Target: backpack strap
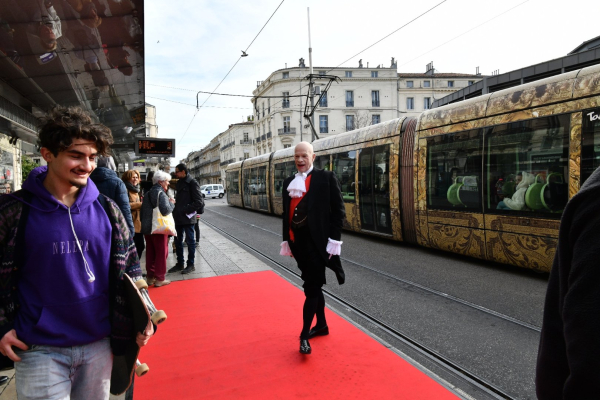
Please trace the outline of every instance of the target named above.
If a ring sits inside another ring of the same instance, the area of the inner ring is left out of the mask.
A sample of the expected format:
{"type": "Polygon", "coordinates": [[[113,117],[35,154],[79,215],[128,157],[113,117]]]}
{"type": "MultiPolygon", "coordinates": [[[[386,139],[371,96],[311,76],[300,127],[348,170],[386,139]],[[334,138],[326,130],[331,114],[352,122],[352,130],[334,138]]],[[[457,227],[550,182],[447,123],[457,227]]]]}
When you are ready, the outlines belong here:
{"type": "Polygon", "coordinates": [[[110,220],[112,221],[111,214],[108,202],[105,196],[101,193],[100,193],[97,198],[110,220]]]}
{"type": "Polygon", "coordinates": [[[30,210],[30,204],[34,195],[30,191],[23,189],[15,191],[13,195],[23,199],[22,204],[22,209],[19,221],[17,227],[17,234],[15,240],[15,264],[21,266],[24,264],[26,247],[25,236],[25,231],[30,210]]]}

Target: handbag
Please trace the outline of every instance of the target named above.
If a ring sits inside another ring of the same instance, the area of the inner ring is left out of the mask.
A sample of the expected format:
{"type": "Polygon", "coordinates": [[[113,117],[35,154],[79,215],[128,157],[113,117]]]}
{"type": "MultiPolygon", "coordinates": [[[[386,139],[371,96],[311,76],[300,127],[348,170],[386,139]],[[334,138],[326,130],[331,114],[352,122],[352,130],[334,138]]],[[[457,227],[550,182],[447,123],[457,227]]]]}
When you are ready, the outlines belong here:
{"type": "MultiPolygon", "coordinates": [[[[159,202],[157,197],[157,206],[153,208],[152,217],[152,221],[151,234],[160,234],[173,236],[177,236],[174,219],[172,213],[166,216],[161,214],[159,207],[159,202]]],[[[160,198],[160,192],[159,195],[160,198]]]]}

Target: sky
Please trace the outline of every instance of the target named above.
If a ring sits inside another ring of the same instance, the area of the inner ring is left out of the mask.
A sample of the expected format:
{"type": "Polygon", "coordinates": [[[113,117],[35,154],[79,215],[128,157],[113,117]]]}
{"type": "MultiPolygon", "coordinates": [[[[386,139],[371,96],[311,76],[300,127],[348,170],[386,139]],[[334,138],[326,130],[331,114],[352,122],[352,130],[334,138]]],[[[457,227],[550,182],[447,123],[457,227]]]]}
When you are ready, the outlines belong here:
{"type": "Polygon", "coordinates": [[[303,57],[308,68],[309,53],[308,12],[309,8],[313,67],[357,67],[359,58],[372,67],[381,64],[389,68],[392,56],[397,60],[398,72],[425,72],[425,65],[432,61],[437,72],[475,73],[477,66],[482,74],[490,76],[495,69],[503,73],[564,56],[583,42],[600,35],[593,18],[600,10],[597,0],[572,0],[567,2],[555,0],[449,0],[391,1],[369,0],[255,0],[251,1],[231,0],[145,0],[145,100],[156,107],[159,138],[176,138],[176,161],[185,158],[189,152],[200,150],[231,124],[245,121],[253,113],[250,98],[201,94],[197,91],[233,94],[251,96],[257,84],[278,69],[298,66],[298,60],[303,57]],[[242,51],[247,49],[248,56],[240,58],[242,51]],[[197,95],[199,104],[204,106],[197,110],[197,95]]]}

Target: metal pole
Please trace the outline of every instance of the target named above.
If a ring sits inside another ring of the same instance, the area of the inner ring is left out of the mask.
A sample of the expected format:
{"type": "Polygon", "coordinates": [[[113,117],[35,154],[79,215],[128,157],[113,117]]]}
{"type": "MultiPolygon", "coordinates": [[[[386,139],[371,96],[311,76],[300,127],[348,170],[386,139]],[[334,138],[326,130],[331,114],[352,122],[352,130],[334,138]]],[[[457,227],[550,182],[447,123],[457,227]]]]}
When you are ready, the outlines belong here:
{"type": "MultiPolygon", "coordinates": [[[[303,112],[302,101],[302,97],[299,97],[300,101],[300,107],[299,111],[300,115],[300,125],[301,143],[303,140],[303,112]]],[[[302,71],[299,70],[299,79],[300,91],[300,95],[302,95],[301,91],[302,89],[302,71]]]]}
{"type": "MultiPolygon", "coordinates": [[[[309,7],[307,7],[308,23],[309,48],[309,72],[310,76],[309,87],[309,94],[311,106],[311,111],[314,107],[314,86],[312,77],[313,73],[312,56],[312,51],[310,31],[310,14],[309,7]]],[[[314,113],[311,118],[312,120],[312,130],[314,131],[314,113]]],[[[314,141],[314,132],[311,135],[311,142],[314,141]]]]}

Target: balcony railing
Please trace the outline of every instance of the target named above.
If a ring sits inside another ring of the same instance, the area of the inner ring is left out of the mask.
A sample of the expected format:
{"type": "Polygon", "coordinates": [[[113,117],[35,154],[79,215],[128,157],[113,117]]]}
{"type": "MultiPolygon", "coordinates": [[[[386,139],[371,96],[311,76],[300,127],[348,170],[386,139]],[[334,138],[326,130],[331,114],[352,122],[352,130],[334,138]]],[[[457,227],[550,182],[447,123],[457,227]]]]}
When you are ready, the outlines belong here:
{"type": "Polygon", "coordinates": [[[240,144],[243,145],[248,145],[252,144],[251,140],[247,139],[249,140],[240,140],[240,144]]]}
{"type": "Polygon", "coordinates": [[[256,143],[259,143],[261,141],[261,137],[260,136],[256,138],[256,143]]]}
{"type": "Polygon", "coordinates": [[[282,108],[290,108],[290,104],[289,100],[285,101],[287,100],[283,100],[282,103],[282,108]]]}
{"type": "Polygon", "coordinates": [[[264,133],[263,135],[261,135],[260,139],[262,140],[260,141],[265,141],[266,140],[266,136],[264,133]]]}
{"type": "Polygon", "coordinates": [[[346,107],[354,107],[354,101],[352,100],[346,100],[346,107]]]}
{"type": "Polygon", "coordinates": [[[272,137],[272,133],[271,132],[267,132],[266,136],[268,140],[269,139],[272,137]]]}
{"type": "Polygon", "coordinates": [[[292,127],[288,128],[278,129],[278,135],[295,135],[296,133],[296,129],[295,127],[292,127]]]}
{"type": "Polygon", "coordinates": [[[378,99],[377,101],[372,101],[372,107],[380,107],[380,103],[378,99]]]}
{"type": "Polygon", "coordinates": [[[232,163],[236,161],[235,158],[234,158],[227,160],[220,163],[220,167],[225,166],[232,163]]]}

